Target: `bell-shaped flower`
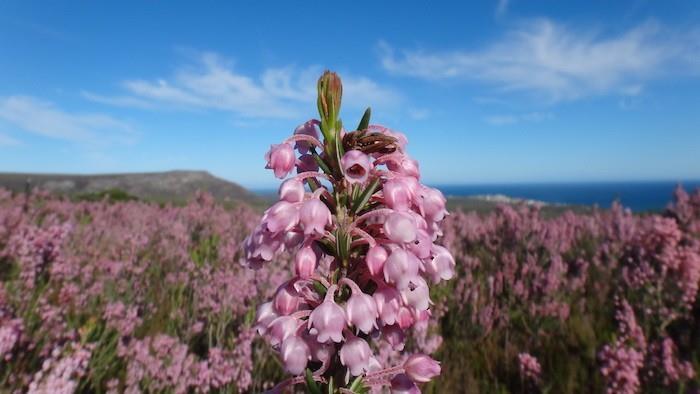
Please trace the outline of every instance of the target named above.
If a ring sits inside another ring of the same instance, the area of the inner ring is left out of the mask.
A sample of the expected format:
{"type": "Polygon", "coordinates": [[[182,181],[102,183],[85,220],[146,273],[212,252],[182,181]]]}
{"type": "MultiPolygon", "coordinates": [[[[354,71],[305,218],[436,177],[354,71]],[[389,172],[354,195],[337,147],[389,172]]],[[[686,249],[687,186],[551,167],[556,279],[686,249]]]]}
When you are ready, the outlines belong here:
{"type": "Polygon", "coordinates": [[[299,219],[305,235],[317,234],[321,235],[325,233],[325,227],[331,224],[331,213],[327,206],[323,202],[316,198],[312,198],[303,203],[299,212],[299,219]]]}
{"type": "Polygon", "coordinates": [[[295,165],[296,159],[292,145],[287,143],[283,143],[281,144],[276,144],[271,146],[270,150],[266,153],[265,158],[267,162],[266,168],[273,170],[276,177],[282,179],[286,177],[293,169],[295,165]]]}
{"type": "Polygon", "coordinates": [[[382,338],[388,342],[394,350],[401,351],[404,349],[405,343],[405,333],[397,324],[393,324],[382,327],[381,332],[382,338]]]}
{"type": "Polygon", "coordinates": [[[283,235],[278,234],[274,234],[268,231],[262,225],[257,227],[251,235],[244,240],[244,250],[246,263],[250,268],[259,269],[264,261],[271,261],[276,255],[284,250],[284,240],[283,235]]]}
{"type": "Polygon", "coordinates": [[[342,308],[334,300],[334,294],[338,285],[332,285],[327,291],[324,301],[311,312],[308,322],[310,328],[315,328],[317,332],[317,341],[324,343],[330,340],[337,343],[341,342],[344,339],[342,333],[347,323],[346,315],[342,308]]]}
{"type": "MultiPolygon", "coordinates": [[[[320,123],[317,119],[312,119],[298,126],[294,131],[294,135],[306,135],[319,139],[319,133],[317,128],[320,123]]],[[[305,154],[309,152],[311,145],[306,141],[296,141],[295,147],[301,154],[305,154]]]]}
{"type": "Polygon", "coordinates": [[[397,289],[402,290],[408,287],[410,280],[417,276],[420,268],[420,261],[412,253],[400,248],[395,248],[389,256],[383,267],[384,278],[387,283],[390,283],[395,285],[397,289]]]}
{"type": "Polygon", "coordinates": [[[383,272],[384,263],[385,263],[388,257],[388,253],[385,248],[380,245],[376,245],[369,248],[366,258],[366,263],[370,274],[374,276],[379,274],[383,272]]]}
{"type": "Polygon", "coordinates": [[[421,392],[415,383],[405,374],[397,374],[391,381],[391,394],[420,394],[421,392]]]}
{"type": "Polygon", "coordinates": [[[424,354],[412,354],[403,365],[405,373],[413,382],[420,383],[424,383],[428,382],[440,374],[441,370],[439,362],[424,354]]]}
{"type": "Polygon", "coordinates": [[[379,318],[384,325],[391,325],[395,323],[401,306],[401,294],[393,287],[384,285],[380,285],[380,287],[374,292],[372,296],[374,299],[377,306],[379,318]]]}
{"type": "Polygon", "coordinates": [[[315,172],[319,170],[319,166],[313,156],[308,154],[305,154],[300,156],[296,163],[297,173],[310,172],[315,172]]]}
{"type": "Polygon", "coordinates": [[[297,312],[300,300],[298,291],[294,288],[295,280],[291,280],[281,285],[276,291],[273,301],[274,308],[277,313],[281,315],[288,315],[297,312]]]}
{"type": "Polygon", "coordinates": [[[450,280],[454,275],[455,261],[451,253],[444,247],[437,245],[432,245],[432,255],[433,257],[424,264],[425,273],[434,283],[438,283],[441,280],[450,280]]]}
{"type": "Polygon", "coordinates": [[[419,276],[411,278],[409,285],[401,291],[402,298],[405,305],[413,307],[415,310],[420,311],[427,310],[430,304],[429,293],[429,289],[427,284],[423,278],[419,276]]]}
{"type": "Polygon", "coordinates": [[[372,354],[371,350],[366,341],[351,334],[343,345],[339,353],[341,364],[347,367],[352,376],[358,376],[366,372],[369,367],[369,361],[372,354]]]}
{"type": "Polygon", "coordinates": [[[408,244],[408,249],[413,253],[420,259],[424,259],[429,257],[431,253],[431,248],[433,244],[432,237],[423,229],[417,229],[417,235],[415,241],[408,244]]]}
{"type": "Polygon", "coordinates": [[[416,223],[412,216],[406,213],[396,212],[389,213],[383,225],[384,232],[391,241],[398,243],[405,243],[412,242],[416,239],[417,231],[416,223]]]}
{"type": "Polygon", "coordinates": [[[265,212],[261,222],[265,224],[267,230],[272,233],[288,232],[294,228],[299,222],[299,211],[296,205],[285,201],[279,201],[267,210],[265,212]]]}
{"type": "Polygon", "coordinates": [[[401,157],[401,158],[387,162],[387,167],[392,171],[402,175],[407,176],[413,177],[420,180],[420,171],[418,162],[416,160],[412,159],[406,156],[401,157]]]}
{"type": "Polygon", "coordinates": [[[405,180],[413,178],[402,177],[390,178],[385,182],[382,189],[383,191],[383,199],[386,206],[397,211],[406,211],[410,209],[413,202],[413,193],[410,182],[405,180]]]}
{"type": "Polygon", "coordinates": [[[294,178],[286,179],[280,186],[279,191],[279,196],[280,200],[285,201],[291,203],[297,203],[303,201],[305,193],[305,189],[302,181],[294,178]]]}
{"type": "Polygon", "coordinates": [[[306,342],[298,336],[290,336],[284,340],[281,347],[280,352],[285,370],[292,375],[300,375],[305,370],[310,358],[310,349],[306,342]]]}
{"type": "Polygon", "coordinates": [[[272,301],[261,304],[258,308],[256,314],[256,324],[255,328],[257,329],[259,335],[264,335],[267,331],[269,325],[273,321],[279,316],[274,310],[272,301]]]}
{"type": "Polygon", "coordinates": [[[341,159],[341,166],[346,179],[350,184],[359,183],[361,184],[366,182],[372,168],[372,164],[368,155],[358,150],[350,150],[345,153],[341,159]]]}
{"type": "Polygon", "coordinates": [[[297,276],[303,279],[307,279],[311,277],[315,271],[317,264],[317,256],[311,245],[307,245],[299,249],[295,257],[295,271],[297,276]]]}
{"type": "Polygon", "coordinates": [[[273,347],[281,344],[287,338],[295,334],[299,326],[299,320],[292,316],[280,316],[272,321],[268,327],[268,332],[269,342],[273,347]]]}
{"type": "Polygon", "coordinates": [[[377,323],[378,313],[376,303],[372,296],[364,293],[355,282],[347,278],[343,278],[340,283],[350,286],[352,292],[350,297],[347,301],[345,309],[348,322],[356,327],[360,331],[366,333],[370,333],[373,329],[377,328],[377,323]]]}
{"type": "Polygon", "coordinates": [[[420,200],[419,205],[421,212],[428,221],[437,222],[442,221],[447,214],[446,205],[446,199],[440,191],[436,189],[424,186],[420,192],[420,200]]]}
{"type": "Polygon", "coordinates": [[[409,308],[405,306],[401,306],[397,314],[397,320],[396,318],[397,323],[401,329],[406,329],[412,326],[416,321],[415,317],[409,308]]]}
{"type": "Polygon", "coordinates": [[[308,330],[304,335],[304,339],[305,339],[309,347],[312,360],[317,361],[323,363],[328,363],[331,359],[334,354],[335,350],[335,345],[331,343],[320,343],[318,340],[316,335],[308,333],[308,330]]]}

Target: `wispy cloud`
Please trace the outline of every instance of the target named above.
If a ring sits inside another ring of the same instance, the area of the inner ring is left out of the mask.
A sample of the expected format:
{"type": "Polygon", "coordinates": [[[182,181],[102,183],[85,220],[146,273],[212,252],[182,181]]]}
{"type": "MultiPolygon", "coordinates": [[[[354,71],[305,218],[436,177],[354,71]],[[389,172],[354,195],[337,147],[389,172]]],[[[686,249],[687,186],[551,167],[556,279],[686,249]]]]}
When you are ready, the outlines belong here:
{"type": "Polygon", "coordinates": [[[52,103],[28,96],[11,96],[7,97],[0,97],[0,119],[22,131],[51,138],[92,145],[102,145],[116,142],[127,143],[132,141],[134,137],[134,131],[130,125],[105,114],[93,113],[73,113],[67,112],[57,107],[52,103]]]}
{"type": "Polygon", "coordinates": [[[20,145],[20,141],[14,138],[9,135],[0,132],[0,147],[5,147],[16,146],[20,145]]]}
{"type": "Polygon", "coordinates": [[[693,52],[698,49],[698,44],[691,38],[698,33],[672,33],[656,23],[648,22],[613,36],[598,34],[594,31],[577,31],[547,19],[541,19],[524,24],[507,33],[500,39],[480,49],[445,52],[433,52],[421,50],[408,50],[397,54],[387,43],[379,43],[382,51],[381,62],[386,70],[393,74],[417,77],[429,80],[457,79],[484,82],[494,86],[501,91],[520,91],[538,94],[553,101],[574,99],[587,96],[606,94],[627,94],[641,91],[644,84],[650,80],[673,72],[690,73],[692,67],[697,67],[697,59],[692,66],[693,52]]]}
{"type": "Polygon", "coordinates": [[[507,11],[509,6],[509,0],[498,0],[496,6],[495,13],[497,17],[504,15],[507,11]]]}
{"type": "MultiPolygon", "coordinates": [[[[169,108],[195,110],[202,109],[230,112],[245,118],[289,118],[298,117],[315,100],[316,79],[322,71],[322,67],[310,66],[305,68],[287,67],[266,69],[257,77],[249,76],[237,71],[233,63],[214,53],[202,53],[197,64],[182,67],[172,77],[153,80],[136,79],[123,81],[121,85],[125,92],[114,96],[83,92],[83,96],[93,101],[111,105],[144,108],[169,108]]],[[[383,86],[366,77],[344,74],[343,78],[344,90],[344,103],[350,106],[371,105],[391,105],[401,100],[401,95],[392,89],[383,86]]]]}
{"type": "Polygon", "coordinates": [[[524,122],[539,122],[551,119],[555,116],[549,112],[529,112],[531,113],[519,114],[508,114],[492,115],[484,118],[484,121],[489,124],[495,126],[503,126],[516,124],[524,122]]]}

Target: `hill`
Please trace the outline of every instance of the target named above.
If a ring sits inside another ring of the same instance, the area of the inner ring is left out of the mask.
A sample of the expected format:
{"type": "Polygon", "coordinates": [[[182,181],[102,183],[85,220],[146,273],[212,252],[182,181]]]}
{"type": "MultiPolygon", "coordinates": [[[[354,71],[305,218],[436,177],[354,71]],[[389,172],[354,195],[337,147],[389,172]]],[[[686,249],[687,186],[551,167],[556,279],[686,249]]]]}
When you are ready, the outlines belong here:
{"type": "Polygon", "coordinates": [[[218,200],[222,202],[244,202],[257,205],[261,199],[238,184],[216,177],[205,171],[168,171],[166,172],[87,175],[61,174],[0,173],[0,186],[16,192],[24,191],[28,187],[37,188],[58,194],[74,197],[82,195],[93,194],[111,190],[120,190],[140,199],[148,200],[181,202],[190,199],[199,190],[209,192],[218,200]]]}

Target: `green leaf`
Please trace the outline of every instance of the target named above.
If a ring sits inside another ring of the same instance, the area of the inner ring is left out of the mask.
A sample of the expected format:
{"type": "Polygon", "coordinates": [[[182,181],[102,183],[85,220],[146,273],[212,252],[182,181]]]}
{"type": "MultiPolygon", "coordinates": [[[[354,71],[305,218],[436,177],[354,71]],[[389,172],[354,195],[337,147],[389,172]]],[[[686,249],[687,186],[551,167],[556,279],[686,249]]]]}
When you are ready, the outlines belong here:
{"type": "Polygon", "coordinates": [[[358,212],[362,210],[377,189],[379,185],[380,179],[376,178],[353,202],[352,211],[353,214],[358,212]]]}
{"type": "Polygon", "coordinates": [[[364,130],[368,128],[370,120],[371,114],[371,109],[369,106],[365,111],[362,117],[360,122],[357,127],[357,130],[364,130]]]}
{"type": "Polygon", "coordinates": [[[349,239],[348,234],[344,231],[339,229],[336,233],[336,245],[338,256],[342,261],[346,261],[349,255],[349,239]]]}
{"type": "Polygon", "coordinates": [[[341,159],[345,153],[344,150],[340,133],[342,129],[342,124],[339,120],[335,131],[336,135],[334,136],[336,160],[337,160],[337,165],[341,175],[345,176],[344,175],[341,164],[341,159]]]}
{"type": "Polygon", "coordinates": [[[357,393],[358,393],[364,388],[363,381],[363,376],[361,375],[354,379],[354,380],[349,388],[352,392],[357,393]]]}
{"type": "Polygon", "coordinates": [[[332,173],[330,169],[323,159],[316,153],[315,148],[312,152],[312,156],[319,166],[326,174],[330,174],[332,173]]]}
{"type": "Polygon", "coordinates": [[[307,368],[305,372],[305,378],[306,384],[308,389],[311,394],[322,394],[320,387],[317,384],[314,380],[313,377],[311,370],[307,368]]]}
{"type": "Polygon", "coordinates": [[[314,288],[316,291],[321,297],[322,298],[324,297],[327,291],[327,289],[321,282],[314,280],[312,283],[314,288]]]}

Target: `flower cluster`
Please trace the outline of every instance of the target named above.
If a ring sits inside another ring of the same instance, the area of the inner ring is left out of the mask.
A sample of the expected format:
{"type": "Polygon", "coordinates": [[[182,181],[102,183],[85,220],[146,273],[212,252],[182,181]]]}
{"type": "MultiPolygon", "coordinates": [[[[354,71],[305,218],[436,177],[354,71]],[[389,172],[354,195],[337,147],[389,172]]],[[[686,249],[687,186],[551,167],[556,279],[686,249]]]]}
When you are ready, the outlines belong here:
{"type": "MultiPolygon", "coordinates": [[[[285,180],[279,188],[279,201],[265,211],[260,223],[245,243],[245,263],[252,268],[261,268],[285,251],[294,254],[294,276],[279,287],[272,300],[259,306],[257,317],[258,329],[279,352],[286,371],[296,376],[311,368],[316,381],[341,384],[348,383],[349,376],[360,377],[354,385],[376,386],[389,385],[411,386],[428,381],[440,372],[440,365],[426,355],[415,354],[397,368],[380,365],[370,346],[371,339],[387,342],[396,350],[403,350],[407,329],[430,317],[429,283],[436,283],[453,278],[455,261],[447,249],[435,243],[441,234],[440,223],[446,216],[445,199],[439,191],[421,184],[418,163],[406,153],[406,136],[382,126],[369,125],[369,109],[355,132],[345,132],[337,116],[340,105],[341,85],[336,74],[326,72],[319,81],[319,110],[322,120],[311,120],[298,127],[292,136],[280,144],[273,145],[265,156],[268,168],[279,178],[286,178],[295,168],[298,174],[285,180]]],[[[282,386],[298,382],[298,379],[285,382],[282,386]]],[[[307,385],[317,384],[307,380],[307,385]]]]}

